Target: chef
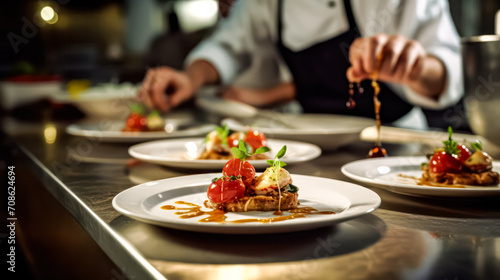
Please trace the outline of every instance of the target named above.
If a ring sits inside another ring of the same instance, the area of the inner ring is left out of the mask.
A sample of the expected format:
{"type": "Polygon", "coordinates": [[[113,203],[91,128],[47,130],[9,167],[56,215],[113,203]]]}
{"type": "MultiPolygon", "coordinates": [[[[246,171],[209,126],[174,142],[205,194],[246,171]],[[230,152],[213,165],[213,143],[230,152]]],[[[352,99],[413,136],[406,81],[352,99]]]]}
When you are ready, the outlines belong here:
{"type": "Polygon", "coordinates": [[[168,110],[189,99],[203,85],[220,83],[229,84],[250,64],[252,54],[262,49],[272,49],[279,60],[286,64],[296,88],[295,96],[306,113],[330,113],[374,117],[372,96],[369,92],[369,83],[364,82],[360,84],[366,93],[355,96],[356,105],[354,109],[347,106],[349,82],[357,83],[372,78],[375,71],[381,84],[380,100],[382,104],[381,119],[386,123],[410,118],[411,112],[415,105],[428,108],[442,108],[456,103],[462,95],[460,48],[459,38],[450,16],[447,2],[443,0],[416,1],[392,0],[374,0],[370,1],[356,0],[240,0],[216,32],[189,55],[185,71],[180,72],[166,67],[149,70],[139,93],[147,105],[162,110],[168,110]]]}

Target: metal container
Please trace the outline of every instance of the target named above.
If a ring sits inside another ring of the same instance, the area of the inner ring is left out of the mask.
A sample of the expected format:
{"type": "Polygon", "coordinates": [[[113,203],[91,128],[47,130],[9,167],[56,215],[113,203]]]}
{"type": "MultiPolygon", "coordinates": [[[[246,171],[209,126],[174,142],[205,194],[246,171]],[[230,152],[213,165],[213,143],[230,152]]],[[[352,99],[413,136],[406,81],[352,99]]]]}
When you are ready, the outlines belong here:
{"type": "Polygon", "coordinates": [[[500,35],[485,35],[462,39],[463,76],[464,80],[464,101],[467,118],[473,132],[482,136],[493,143],[500,146],[500,35]]]}

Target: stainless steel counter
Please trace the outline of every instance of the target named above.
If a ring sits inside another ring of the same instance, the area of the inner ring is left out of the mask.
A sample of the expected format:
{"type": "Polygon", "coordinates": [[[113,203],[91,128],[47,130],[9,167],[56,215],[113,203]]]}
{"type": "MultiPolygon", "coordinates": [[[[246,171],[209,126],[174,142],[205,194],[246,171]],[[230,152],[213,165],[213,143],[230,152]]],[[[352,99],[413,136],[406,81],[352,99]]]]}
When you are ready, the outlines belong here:
{"type": "MultiPolygon", "coordinates": [[[[126,144],[112,144],[90,139],[74,137],[64,134],[64,125],[43,124],[26,124],[5,119],[3,129],[11,140],[16,164],[25,164],[48,191],[73,217],[123,273],[131,279],[430,279],[500,279],[500,198],[456,199],[420,198],[400,195],[371,187],[382,199],[382,205],[371,214],[325,228],[310,231],[270,235],[219,235],[179,231],[146,224],[121,215],[112,208],[111,201],[116,194],[137,184],[153,180],[198,173],[190,170],[176,170],[144,163],[139,163],[129,157],[126,144]],[[55,127],[57,132],[54,139],[53,128],[48,140],[46,127],[55,127]]],[[[372,143],[357,142],[333,152],[324,153],[320,158],[306,163],[289,166],[290,173],[319,176],[349,181],[339,170],[343,164],[365,157],[372,143]]],[[[387,145],[391,155],[421,155],[426,149],[417,145],[387,145]]],[[[67,256],[77,261],[80,256],[67,256]]]]}

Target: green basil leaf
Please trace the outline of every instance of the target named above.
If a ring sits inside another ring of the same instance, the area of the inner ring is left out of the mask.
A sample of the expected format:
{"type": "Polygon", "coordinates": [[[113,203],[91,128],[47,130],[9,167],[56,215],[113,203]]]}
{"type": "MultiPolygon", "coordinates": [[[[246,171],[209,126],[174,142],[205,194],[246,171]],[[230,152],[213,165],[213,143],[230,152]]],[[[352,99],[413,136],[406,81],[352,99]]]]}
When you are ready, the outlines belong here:
{"type": "Polygon", "coordinates": [[[249,143],[245,142],[244,143],[247,150],[247,152],[246,152],[248,157],[253,155],[253,149],[251,145],[249,143]]]}
{"type": "Polygon", "coordinates": [[[271,150],[269,147],[264,146],[259,148],[258,148],[255,152],[254,154],[258,154],[265,153],[271,150]]]}
{"type": "Polygon", "coordinates": [[[238,149],[241,151],[245,153],[247,152],[247,149],[243,140],[239,139],[241,140],[239,140],[238,149]]]}
{"type": "Polygon", "coordinates": [[[217,126],[216,129],[218,135],[221,140],[223,145],[228,145],[228,140],[229,130],[227,126],[228,125],[225,125],[222,127],[217,126]]]}
{"type": "Polygon", "coordinates": [[[243,161],[245,157],[245,154],[237,148],[236,147],[232,147],[231,152],[233,153],[234,157],[239,159],[243,161]]]}
{"type": "Polygon", "coordinates": [[[136,103],[131,105],[131,111],[136,113],[140,115],[143,115],[144,113],[144,109],[142,105],[136,103]]]}
{"type": "Polygon", "coordinates": [[[288,184],[290,185],[287,185],[287,191],[291,193],[294,193],[299,191],[299,188],[296,186],[292,184],[288,184]]]}
{"type": "Polygon", "coordinates": [[[281,161],[277,161],[277,167],[281,167],[279,168],[284,167],[288,165],[286,163],[281,161]]]}
{"type": "Polygon", "coordinates": [[[278,159],[282,158],[285,154],[287,150],[287,146],[285,145],[284,145],[277,154],[276,157],[278,159]]]}
{"type": "Polygon", "coordinates": [[[444,148],[445,152],[451,155],[454,155],[459,153],[457,145],[457,142],[452,139],[453,130],[452,129],[450,125],[448,128],[448,132],[449,136],[448,140],[441,142],[444,144],[444,148]]]}
{"type": "Polygon", "coordinates": [[[478,140],[475,141],[475,142],[471,144],[472,148],[476,151],[482,151],[482,142],[478,140]]]}
{"type": "Polygon", "coordinates": [[[274,160],[267,160],[267,163],[272,166],[274,165],[274,160]]]}
{"type": "Polygon", "coordinates": [[[159,118],[160,115],[158,111],[156,110],[152,111],[148,116],[149,117],[154,117],[158,116],[159,118]]]}

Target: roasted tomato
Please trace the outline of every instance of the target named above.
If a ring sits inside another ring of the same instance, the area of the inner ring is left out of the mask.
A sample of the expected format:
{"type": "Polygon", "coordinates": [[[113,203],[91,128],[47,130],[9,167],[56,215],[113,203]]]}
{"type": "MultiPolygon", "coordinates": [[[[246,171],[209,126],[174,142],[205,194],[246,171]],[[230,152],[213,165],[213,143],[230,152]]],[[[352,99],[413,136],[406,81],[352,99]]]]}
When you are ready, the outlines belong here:
{"type": "Polygon", "coordinates": [[[241,178],[245,185],[247,185],[251,184],[255,176],[256,172],[254,167],[247,161],[243,161],[243,162],[239,159],[235,158],[237,159],[232,159],[227,162],[223,168],[222,173],[226,176],[234,176],[236,177],[241,176],[241,178]]]}
{"type": "Polygon", "coordinates": [[[124,130],[127,131],[143,131],[147,130],[147,121],[146,117],[142,116],[142,115],[135,112],[132,112],[128,117],[126,121],[126,126],[124,130]]]}
{"type": "Polygon", "coordinates": [[[456,157],[453,156],[443,151],[441,151],[434,154],[430,161],[429,166],[430,171],[434,173],[448,172],[449,173],[460,173],[462,168],[462,162],[456,157]]]}
{"type": "Polygon", "coordinates": [[[459,149],[458,158],[462,164],[465,163],[465,162],[472,154],[468,148],[464,145],[457,145],[458,151],[459,149]]]}
{"type": "Polygon", "coordinates": [[[232,201],[243,197],[245,192],[245,186],[241,179],[235,179],[233,180],[228,177],[224,177],[217,180],[210,185],[207,191],[207,195],[210,201],[217,203],[232,201]]]}
{"type": "Polygon", "coordinates": [[[248,131],[244,140],[246,142],[252,147],[254,151],[259,148],[263,146],[267,146],[267,140],[265,136],[262,132],[256,131],[248,131]]]}
{"type": "Polygon", "coordinates": [[[228,143],[231,148],[234,147],[238,147],[239,142],[240,138],[242,141],[245,137],[245,134],[242,132],[236,132],[232,134],[228,137],[228,143]]]}

